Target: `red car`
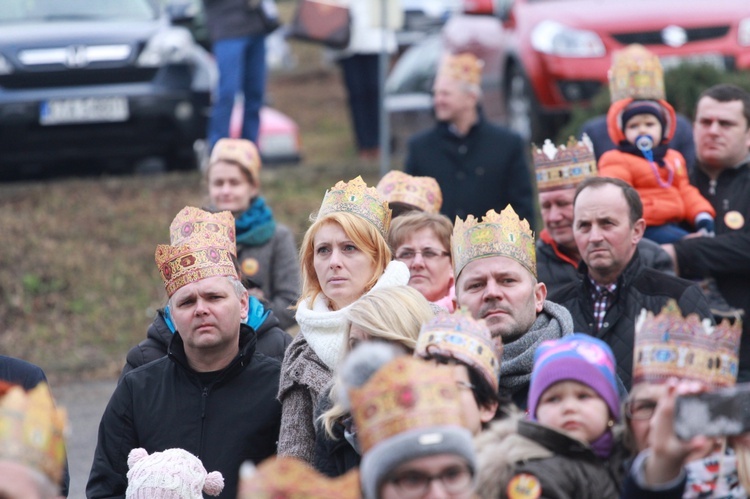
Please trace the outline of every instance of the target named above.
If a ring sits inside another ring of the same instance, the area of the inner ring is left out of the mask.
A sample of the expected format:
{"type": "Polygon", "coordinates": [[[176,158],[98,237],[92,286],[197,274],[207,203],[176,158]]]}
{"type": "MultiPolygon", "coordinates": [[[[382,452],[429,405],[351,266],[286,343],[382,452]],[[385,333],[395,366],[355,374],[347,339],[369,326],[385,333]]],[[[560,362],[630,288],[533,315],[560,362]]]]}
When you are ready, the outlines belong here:
{"type": "Polygon", "coordinates": [[[453,50],[471,50],[485,60],[485,103],[498,90],[506,122],[525,137],[538,140],[552,134],[564,121],[573,105],[587,101],[608,85],[607,74],[613,52],[632,43],[641,43],[660,57],[665,69],[683,62],[708,63],[727,70],[750,70],[750,0],[494,0],[465,0],[468,13],[483,13],[489,8],[491,15],[454,16],[443,29],[444,42],[453,50]]]}

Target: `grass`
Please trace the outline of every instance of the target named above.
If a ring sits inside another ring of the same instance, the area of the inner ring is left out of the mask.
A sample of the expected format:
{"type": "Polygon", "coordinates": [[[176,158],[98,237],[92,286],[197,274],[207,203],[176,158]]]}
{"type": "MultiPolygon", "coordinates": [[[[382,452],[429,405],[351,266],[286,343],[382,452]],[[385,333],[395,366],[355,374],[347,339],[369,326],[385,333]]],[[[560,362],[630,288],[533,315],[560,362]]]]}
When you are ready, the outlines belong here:
{"type": "MultiPolygon", "coordinates": [[[[127,350],[143,339],[156,310],[167,299],[154,260],[155,245],[169,241],[168,227],[175,214],[185,205],[205,205],[204,187],[198,171],[147,176],[127,176],[57,180],[0,185],[0,321],[0,352],[41,365],[51,379],[60,380],[115,376],[121,370],[127,350]]],[[[357,165],[339,68],[325,63],[319,48],[310,45],[291,43],[300,63],[294,70],[269,77],[268,94],[273,105],[295,119],[301,128],[304,160],[299,166],[267,168],[262,172],[263,191],[279,221],[290,226],[299,240],[308,225],[309,215],[318,208],[326,189],[339,179],[348,179],[360,174],[370,183],[378,179],[377,165],[357,165]]]]}

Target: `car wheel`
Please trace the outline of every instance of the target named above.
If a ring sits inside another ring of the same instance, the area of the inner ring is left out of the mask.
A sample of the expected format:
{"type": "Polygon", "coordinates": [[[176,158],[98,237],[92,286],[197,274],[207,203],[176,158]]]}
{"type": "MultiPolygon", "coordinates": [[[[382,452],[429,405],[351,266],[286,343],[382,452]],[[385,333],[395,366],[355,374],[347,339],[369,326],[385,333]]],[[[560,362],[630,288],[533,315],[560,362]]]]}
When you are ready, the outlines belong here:
{"type": "Polygon", "coordinates": [[[540,134],[540,128],[538,107],[530,83],[521,69],[513,64],[508,71],[504,94],[505,100],[506,123],[510,128],[518,133],[526,141],[530,141],[540,134]]]}

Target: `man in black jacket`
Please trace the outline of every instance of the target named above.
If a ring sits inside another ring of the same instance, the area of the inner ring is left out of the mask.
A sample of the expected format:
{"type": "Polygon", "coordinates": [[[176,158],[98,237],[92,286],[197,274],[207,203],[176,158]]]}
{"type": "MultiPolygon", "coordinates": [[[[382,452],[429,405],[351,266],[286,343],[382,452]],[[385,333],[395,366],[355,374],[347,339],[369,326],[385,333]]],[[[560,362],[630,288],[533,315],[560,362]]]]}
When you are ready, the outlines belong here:
{"type": "MultiPolygon", "coordinates": [[[[553,294],[559,289],[572,282],[577,282],[580,278],[577,271],[581,258],[573,233],[573,203],[577,185],[587,178],[596,176],[596,164],[589,140],[585,137],[579,142],[571,141],[564,147],[556,148],[548,140],[541,149],[533,149],[532,156],[537,177],[541,215],[544,227],[536,241],[538,279],[546,285],[549,294],[553,294]]],[[[674,275],[673,262],[667,253],[656,243],[647,239],[642,239],[638,244],[639,253],[646,266],[674,275]]]]}
{"type": "Polygon", "coordinates": [[[477,106],[481,96],[480,80],[482,63],[473,55],[466,53],[446,57],[437,75],[433,89],[435,114],[438,121],[436,126],[410,138],[404,172],[416,176],[428,176],[436,179],[443,194],[442,213],[452,220],[457,216],[464,218],[468,215],[481,216],[491,209],[500,211],[510,204],[521,217],[533,224],[535,220],[532,181],[526,158],[527,147],[516,133],[486,121],[477,106]]]}
{"type": "Polygon", "coordinates": [[[591,334],[607,342],[612,349],[617,363],[617,373],[627,389],[631,388],[635,321],[642,308],[658,314],[670,298],[676,299],[683,314],[698,313],[703,319],[712,317],[706,298],[696,284],[647,267],[642,263],[637,246],[644,233],[643,208],[638,193],[621,179],[594,177],[585,180],[577,187],[574,203],[574,235],[582,260],[578,268],[583,277],[580,282],[569,284],[552,295],[551,299],[569,310],[573,318],[576,331],[591,334]]]}
{"type": "Polygon", "coordinates": [[[225,488],[219,497],[236,498],[239,467],[246,459],[258,463],[275,453],[282,409],[276,398],[280,368],[279,362],[256,352],[257,336],[251,328],[239,328],[248,311],[248,295],[238,278],[231,256],[234,245],[234,222],[230,212],[213,215],[188,207],[172,223],[172,230],[202,236],[184,240],[180,246],[159,245],[156,252],[156,261],[166,285],[172,318],[176,331],[172,337],[167,356],[136,369],[125,375],[116,388],[102,418],[94,460],[87,488],[88,498],[124,497],[127,488],[128,454],[133,448],[142,447],[151,453],[172,448],[182,448],[199,457],[206,468],[221,471],[225,480],[225,488]]]}
{"type": "Polygon", "coordinates": [[[740,355],[740,368],[738,382],[750,382],[750,321],[746,318],[750,310],[750,184],[750,93],[735,86],[720,84],[705,90],[698,101],[695,118],[694,132],[698,161],[690,181],[712,205],[716,211],[716,235],[712,238],[706,237],[686,239],[663,247],[676,261],[679,275],[690,277],[714,277],[721,294],[732,307],[745,310],[740,355]]]}

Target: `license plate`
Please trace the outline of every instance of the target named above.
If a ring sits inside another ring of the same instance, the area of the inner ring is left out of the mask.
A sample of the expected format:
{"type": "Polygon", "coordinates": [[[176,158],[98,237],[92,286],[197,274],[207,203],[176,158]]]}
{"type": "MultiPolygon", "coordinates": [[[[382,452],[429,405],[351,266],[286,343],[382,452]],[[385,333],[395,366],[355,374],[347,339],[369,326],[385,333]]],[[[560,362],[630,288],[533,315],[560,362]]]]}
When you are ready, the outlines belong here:
{"type": "Polygon", "coordinates": [[[665,71],[676,67],[683,64],[696,65],[708,65],[713,67],[720,71],[726,70],[726,64],[723,54],[709,53],[703,54],[694,54],[682,56],[662,56],[660,59],[662,66],[665,71]]]}
{"type": "Polygon", "coordinates": [[[119,122],[126,121],[129,117],[128,99],[124,97],[93,97],[89,98],[62,99],[43,101],[40,107],[40,125],[52,125],[99,122],[119,122]]]}

